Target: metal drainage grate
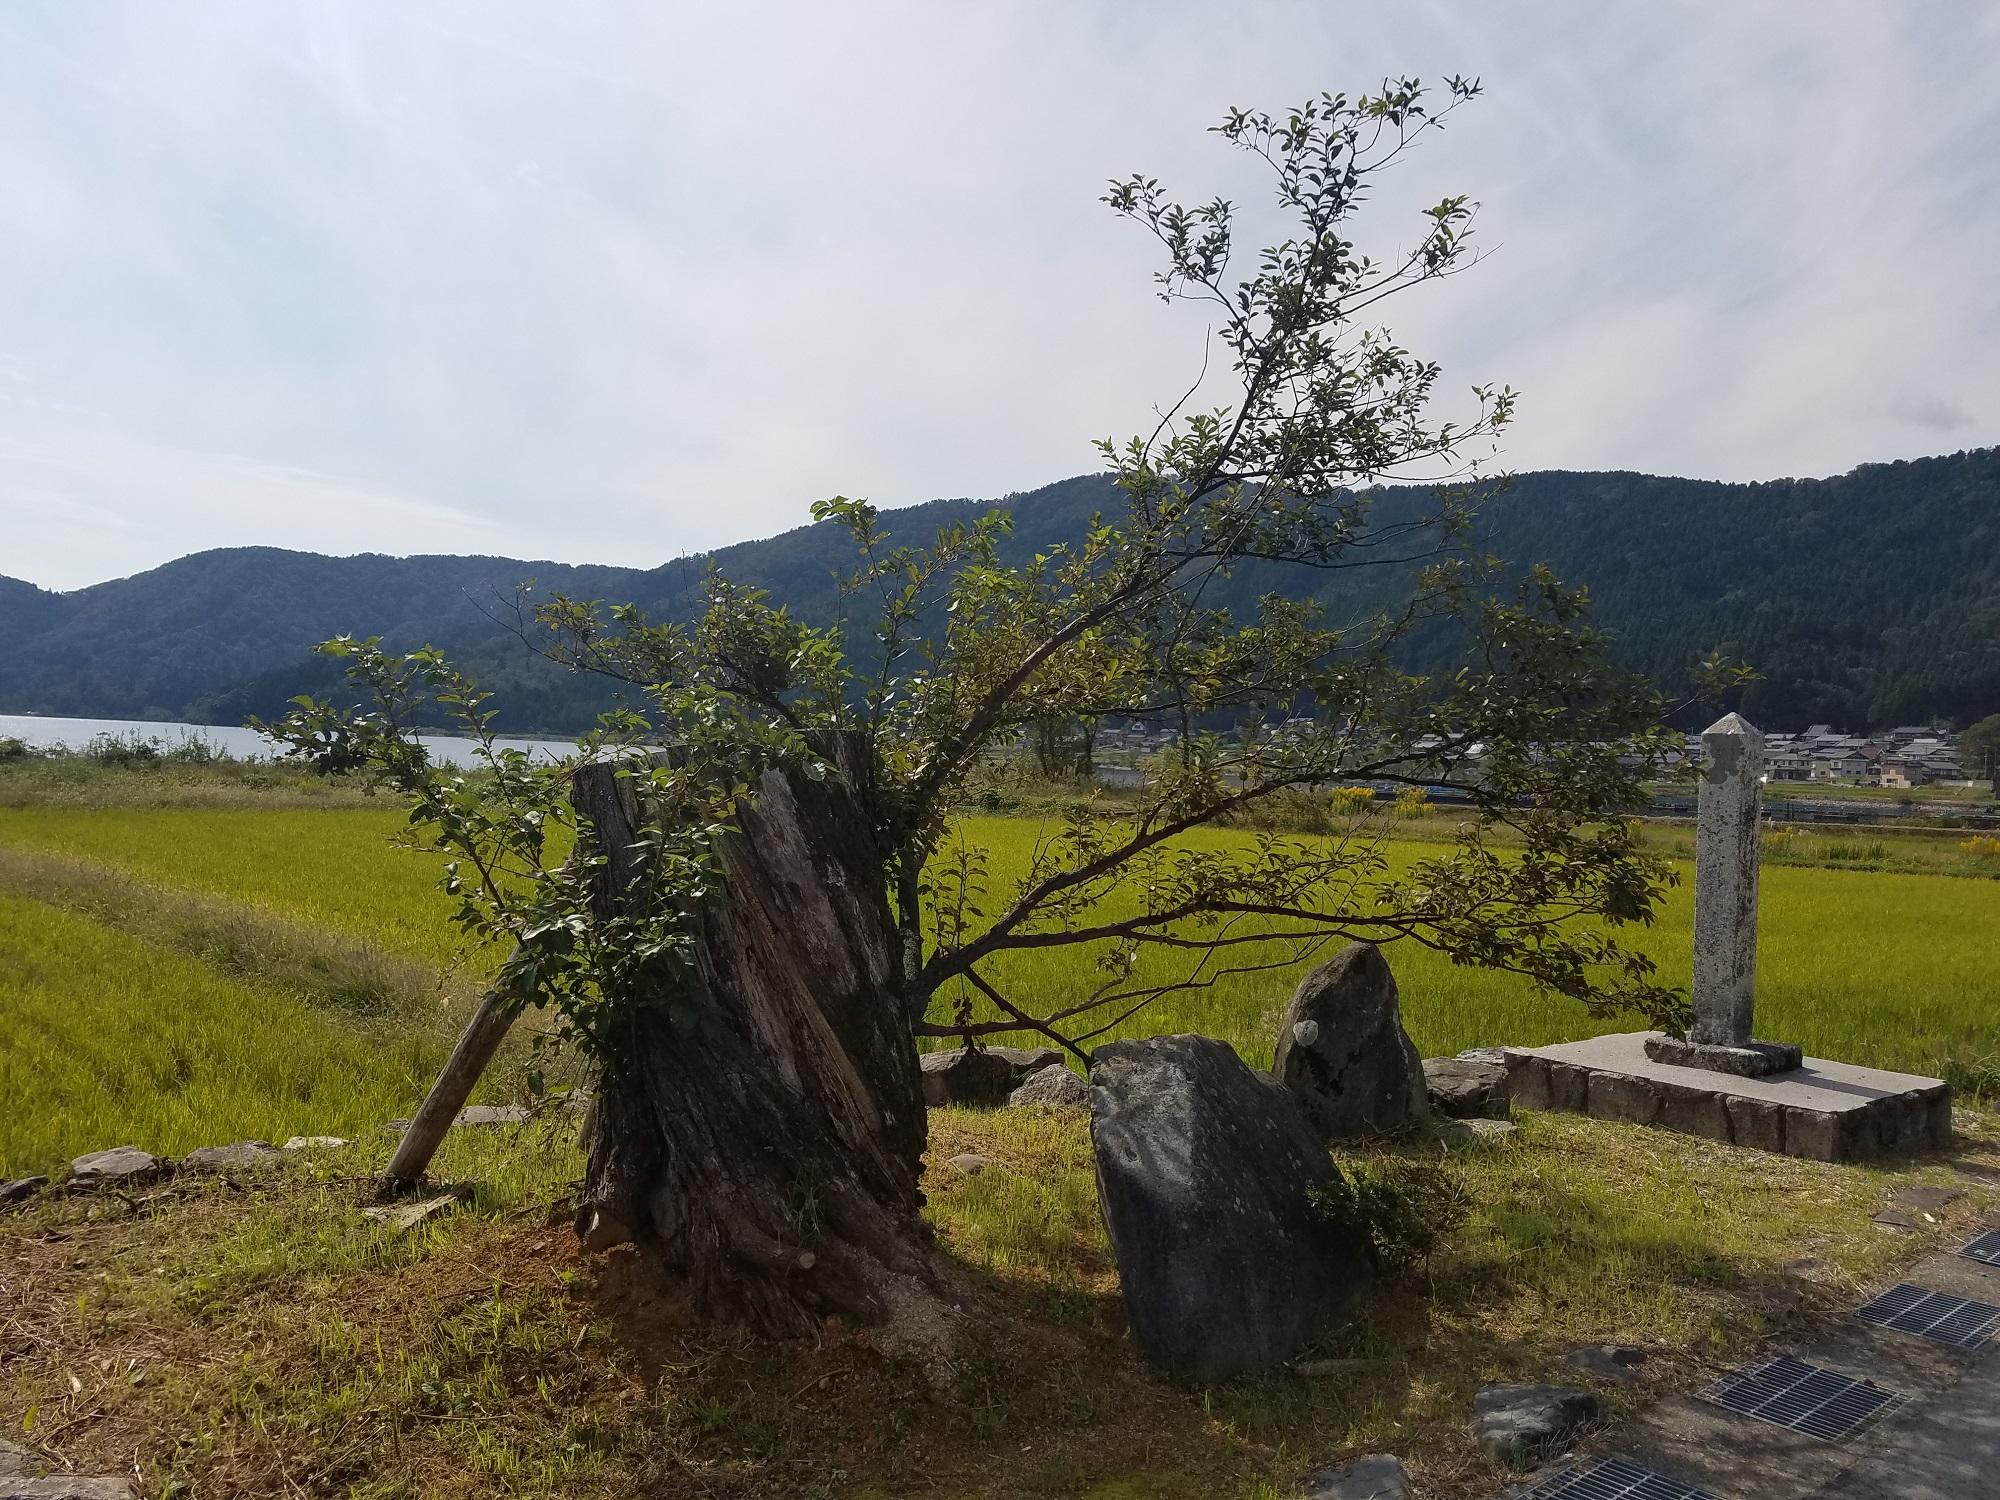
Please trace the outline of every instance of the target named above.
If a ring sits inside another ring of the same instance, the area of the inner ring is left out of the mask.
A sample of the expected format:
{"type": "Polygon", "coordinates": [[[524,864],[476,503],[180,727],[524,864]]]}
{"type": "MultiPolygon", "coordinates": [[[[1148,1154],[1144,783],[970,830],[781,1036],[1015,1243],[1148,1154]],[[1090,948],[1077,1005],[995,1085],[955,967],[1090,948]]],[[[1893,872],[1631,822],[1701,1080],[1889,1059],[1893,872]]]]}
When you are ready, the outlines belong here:
{"type": "Polygon", "coordinates": [[[2000,1307],[1901,1283],[1856,1310],[1856,1316],[1866,1322],[1966,1349],[1980,1349],[2000,1327],[2000,1307]]]}
{"type": "Polygon", "coordinates": [[[1838,1441],[1852,1435],[1900,1403],[1903,1398],[1896,1393],[1812,1365],[1790,1356],[1781,1356],[1753,1368],[1723,1378],[1704,1398],[1724,1409],[1828,1441],[1838,1441]]]}
{"type": "Polygon", "coordinates": [[[1987,1230],[1976,1237],[1958,1252],[1962,1256],[1986,1265],[2000,1267],[2000,1230],[1987,1230]]]}
{"type": "Polygon", "coordinates": [[[1715,1500],[1706,1492],[1621,1459],[1603,1459],[1566,1467],[1518,1497],[1518,1500],[1715,1500]]]}

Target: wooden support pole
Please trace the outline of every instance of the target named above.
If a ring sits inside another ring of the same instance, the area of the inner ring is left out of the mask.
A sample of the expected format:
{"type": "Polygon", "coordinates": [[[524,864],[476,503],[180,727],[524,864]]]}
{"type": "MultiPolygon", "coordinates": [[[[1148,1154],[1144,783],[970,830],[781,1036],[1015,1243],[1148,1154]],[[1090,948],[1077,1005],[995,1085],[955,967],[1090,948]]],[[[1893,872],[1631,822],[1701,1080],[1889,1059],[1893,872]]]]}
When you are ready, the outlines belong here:
{"type": "MultiPolygon", "coordinates": [[[[512,1025],[514,1015],[497,990],[488,991],[405,1133],[385,1174],[391,1191],[405,1191],[420,1180],[512,1025]]],[[[595,847],[605,860],[602,880],[609,889],[621,889],[637,857],[632,848],[638,814],[636,796],[623,773],[664,763],[669,751],[612,751],[579,761],[571,771],[571,799],[579,817],[578,846],[570,855],[573,862],[595,847]]]]}
{"type": "Polygon", "coordinates": [[[515,1014],[497,989],[488,991],[403,1136],[385,1174],[391,1191],[405,1191],[419,1182],[511,1026],[515,1014]]]}

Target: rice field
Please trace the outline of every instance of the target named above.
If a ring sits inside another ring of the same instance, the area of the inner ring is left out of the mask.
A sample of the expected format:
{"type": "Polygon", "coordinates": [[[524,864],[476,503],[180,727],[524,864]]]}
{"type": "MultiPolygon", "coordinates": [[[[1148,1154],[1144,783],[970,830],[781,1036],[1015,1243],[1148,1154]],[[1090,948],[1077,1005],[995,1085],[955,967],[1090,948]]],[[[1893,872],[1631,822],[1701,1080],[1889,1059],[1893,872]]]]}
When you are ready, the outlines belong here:
{"type": "MultiPolygon", "coordinates": [[[[384,958],[433,983],[433,1011],[477,989],[500,955],[468,950],[436,885],[437,855],[408,845],[405,820],[390,807],[0,807],[0,891],[10,895],[1,929],[0,1077],[18,1106],[0,1126],[0,1170],[42,1170],[59,1156],[120,1141],[174,1150],[221,1136],[332,1132],[409,1111],[450,1031],[448,1014],[401,1032],[385,1018],[354,1018],[323,1002],[330,989],[255,956],[286,932],[384,958]],[[51,894],[32,860],[62,859],[149,898],[189,905],[167,929],[114,918],[104,898],[51,894]],[[249,927],[220,944],[200,935],[240,911],[249,927]],[[173,1058],[174,1088],[160,1089],[152,1054],[173,1058]],[[215,951],[250,955],[216,972],[215,951]]],[[[1760,1030],[1826,1056],[1950,1077],[1965,1093],[1994,1094],[2000,1070],[2000,885],[1985,879],[1768,865],[1764,875],[1759,982],[1760,1030]]],[[[1631,1017],[1592,1018],[1573,1002],[1542,996],[1520,977],[1460,966],[1412,943],[1389,947],[1411,1036],[1426,1055],[1491,1044],[1543,1044],[1636,1025],[1631,1017]]],[[[1229,1039],[1254,1066],[1268,1064],[1277,1016],[1298,976],[1298,968],[1223,979],[1209,988],[1169,995],[1106,1037],[1197,1031],[1229,1039]]],[[[1101,980],[1088,951],[1054,949],[1005,956],[990,971],[1006,992],[1038,1008],[1082,1000],[1101,980]]],[[[1050,826],[1030,817],[967,818],[964,837],[987,850],[995,900],[1016,880],[1050,826]]],[[[1627,929],[1626,938],[1655,957],[1669,983],[1686,983],[1691,945],[1691,890],[1683,882],[1652,929],[1627,929]]],[[[1242,835],[1204,830],[1189,842],[1219,849],[1242,835]]],[[[1423,845],[1398,845],[1393,860],[1416,858],[1423,845]]]]}
{"type": "Polygon", "coordinates": [[[204,964],[39,902],[0,892],[0,1099],[0,1176],[49,1171],[84,1150],[131,1143],[164,1155],[220,1143],[215,1131],[225,1123],[228,1138],[286,1139],[291,1134],[355,1135],[376,1130],[424,1088],[445,1054],[441,1039],[422,1030],[359,1025],[273,990],[239,983],[204,964]]]}

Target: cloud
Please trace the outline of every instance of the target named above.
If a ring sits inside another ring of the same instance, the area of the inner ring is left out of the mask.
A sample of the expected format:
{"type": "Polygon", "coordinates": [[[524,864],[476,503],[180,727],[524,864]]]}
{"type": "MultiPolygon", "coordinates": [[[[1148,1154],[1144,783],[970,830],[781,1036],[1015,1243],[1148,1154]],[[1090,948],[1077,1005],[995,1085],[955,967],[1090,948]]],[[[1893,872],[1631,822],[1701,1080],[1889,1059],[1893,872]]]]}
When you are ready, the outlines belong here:
{"type": "Polygon", "coordinates": [[[1205,128],[1228,103],[1276,104],[1398,72],[1481,74],[1489,94],[1384,189],[1362,226],[1378,249],[1409,241],[1421,203],[1463,189],[1481,199],[1486,264],[1383,311],[1406,343],[1445,364],[1450,388],[1508,380],[1526,393],[1505,459],[1515,467],[1630,467],[1731,478],[1819,472],[2000,436],[2000,291],[1985,267],[2000,224],[2000,104],[1982,84],[2000,62],[2000,12],[1963,0],[1903,12],[1860,2],[1691,12],[1564,0],[1510,13],[1443,0],[1392,8],[1281,2],[1229,14],[1172,3],[672,7],[461,0],[411,7],[225,0],[201,7],[43,7],[0,14],[0,399],[0,517],[0,571],[71,587],[202,547],[259,542],[340,551],[472,550],[641,564],[798,524],[811,499],[841,491],[900,505],[942,494],[1002,494],[1096,466],[1090,439],[1138,430],[1199,368],[1203,324],[1151,297],[1147,246],[1095,201],[1108,177],[1143,168],[1194,199],[1220,191],[1260,204],[1259,183],[1205,128]]]}
{"type": "Polygon", "coordinates": [[[1944,433],[1956,432],[1974,428],[1977,424],[1971,412],[1955,398],[1941,394],[1907,395],[1896,399],[1890,405],[1890,414],[1896,420],[1908,426],[1944,433]]]}

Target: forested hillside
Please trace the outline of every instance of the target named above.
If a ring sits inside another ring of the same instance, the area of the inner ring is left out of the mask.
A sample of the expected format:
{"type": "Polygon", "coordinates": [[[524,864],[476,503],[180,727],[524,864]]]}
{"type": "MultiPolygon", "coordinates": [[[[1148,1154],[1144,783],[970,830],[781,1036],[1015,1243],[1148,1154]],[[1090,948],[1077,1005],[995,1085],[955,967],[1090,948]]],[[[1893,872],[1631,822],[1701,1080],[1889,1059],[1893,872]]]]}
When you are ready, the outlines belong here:
{"type": "MultiPolygon", "coordinates": [[[[1623,658],[1677,692],[1691,663],[1714,649],[1746,659],[1763,675],[1742,701],[1750,717],[1778,727],[1822,719],[1859,728],[1941,717],[1966,721],[2000,709],[2000,449],[1863,467],[1840,478],[1737,485],[1616,473],[1539,472],[1522,476],[1482,508],[1479,545],[1517,566],[1546,561],[1565,579],[1588,583],[1623,658]]],[[[497,689],[506,726],[517,729],[579,729],[608,701],[602,685],[538,663],[506,629],[517,585],[533,580],[537,592],[637,602],[659,614],[687,609],[707,559],[684,559],[650,571],[485,557],[326,557],[262,547],[200,553],[136,576],[61,595],[0,578],[0,711],[234,723],[336,680],[310,646],[332,633],[379,634],[398,647],[430,642],[449,649],[497,689]]],[[[811,526],[714,554],[730,577],[767,587],[809,619],[829,620],[837,607],[833,578],[848,558],[843,532],[811,526]]],[[[1118,500],[1103,477],[1084,476],[996,502],[1016,513],[1011,549],[1020,556],[1078,534],[1093,510],[1114,511],[1118,500]]],[[[1367,605],[1367,575],[1293,576],[1247,571],[1228,583],[1229,599],[1245,605],[1264,590],[1315,590],[1334,613],[1367,605]]],[[[988,503],[946,500],[890,514],[890,529],[911,540],[988,503]]],[[[1395,511],[1422,503],[1410,492],[1386,492],[1380,504],[1395,511]]],[[[1413,666],[1437,665],[1444,647],[1418,645],[1413,666]]]]}

